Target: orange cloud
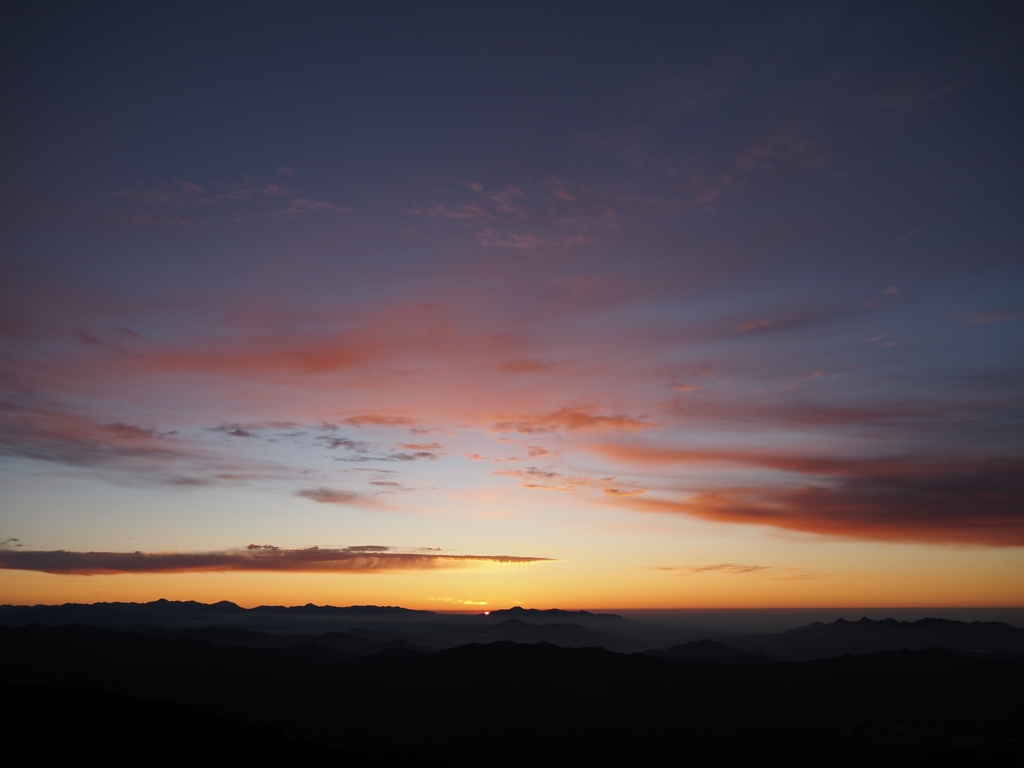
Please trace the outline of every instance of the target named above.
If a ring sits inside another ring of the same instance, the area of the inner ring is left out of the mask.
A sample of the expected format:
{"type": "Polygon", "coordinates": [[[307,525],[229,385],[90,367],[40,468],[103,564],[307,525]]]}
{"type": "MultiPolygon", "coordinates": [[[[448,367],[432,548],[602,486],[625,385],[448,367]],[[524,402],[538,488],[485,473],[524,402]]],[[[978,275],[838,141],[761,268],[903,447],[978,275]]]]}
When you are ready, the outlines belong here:
{"type": "Polygon", "coordinates": [[[607,488],[603,491],[606,495],[620,497],[638,496],[647,492],[643,489],[635,489],[627,490],[612,488],[607,488]]]}

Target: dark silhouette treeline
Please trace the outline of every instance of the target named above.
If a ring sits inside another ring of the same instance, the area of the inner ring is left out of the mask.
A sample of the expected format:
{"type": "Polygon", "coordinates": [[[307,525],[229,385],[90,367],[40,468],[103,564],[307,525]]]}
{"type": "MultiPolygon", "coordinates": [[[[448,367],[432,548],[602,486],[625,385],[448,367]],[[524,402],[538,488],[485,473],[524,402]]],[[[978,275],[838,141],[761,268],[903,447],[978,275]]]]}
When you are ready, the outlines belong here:
{"type": "Polygon", "coordinates": [[[966,765],[1018,763],[1024,755],[1024,665],[1020,661],[939,650],[899,651],[804,662],[681,660],[587,648],[501,642],[462,646],[431,653],[394,649],[352,658],[316,655],[299,648],[256,648],[103,628],[28,626],[0,629],[3,697],[17,715],[4,719],[6,754],[42,755],[46,750],[117,756],[129,741],[147,754],[159,754],[163,744],[182,754],[233,754],[242,759],[292,755],[296,759],[371,760],[381,765],[758,765],[783,761],[800,765],[966,765]]]}

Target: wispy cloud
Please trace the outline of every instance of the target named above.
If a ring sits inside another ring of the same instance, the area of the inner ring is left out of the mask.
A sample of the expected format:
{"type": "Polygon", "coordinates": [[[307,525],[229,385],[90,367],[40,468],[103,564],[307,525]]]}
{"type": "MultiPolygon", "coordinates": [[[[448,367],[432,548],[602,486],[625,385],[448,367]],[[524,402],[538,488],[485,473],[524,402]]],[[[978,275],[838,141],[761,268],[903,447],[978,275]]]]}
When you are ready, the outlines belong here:
{"type": "Polygon", "coordinates": [[[410,417],[398,415],[378,414],[363,414],[351,417],[342,420],[344,423],[356,427],[373,426],[384,427],[398,427],[413,426],[419,422],[415,419],[410,417]]]}
{"type": "Polygon", "coordinates": [[[713,572],[729,574],[743,574],[754,573],[763,571],[772,570],[772,566],[729,563],[716,563],[712,564],[687,566],[667,566],[659,567],[658,570],[670,570],[681,571],[689,573],[698,573],[713,572]]]}
{"type": "MultiPolygon", "coordinates": [[[[143,224],[157,224],[187,227],[209,224],[219,221],[238,223],[245,221],[300,218],[315,213],[347,213],[347,208],[325,200],[314,200],[281,183],[260,181],[257,177],[246,176],[229,183],[215,182],[203,185],[179,179],[150,187],[118,190],[109,195],[117,206],[115,218],[122,221],[143,224]]],[[[278,169],[285,175],[291,176],[291,169],[278,169]]]]}
{"type": "Polygon", "coordinates": [[[964,321],[971,325],[997,323],[1012,320],[1024,316],[1024,308],[1011,308],[1013,309],[996,310],[972,314],[967,316],[964,321]]]}
{"type": "Polygon", "coordinates": [[[579,406],[580,407],[566,407],[550,413],[537,416],[522,417],[516,420],[502,421],[495,424],[494,429],[500,432],[513,431],[526,434],[549,432],[562,428],[571,431],[601,431],[612,430],[634,432],[648,427],[642,419],[622,414],[602,414],[596,412],[596,408],[579,406]]]}
{"type": "Polygon", "coordinates": [[[504,373],[511,373],[516,374],[520,373],[531,374],[535,374],[548,372],[553,367],[552,363],[533,360],[510,360],[498,364],[497,369],[504,373]]]}
{"type": "Polygon", "coordinates": [[[133,552],[51,551],[17,550],[0,548],[0,569],[39,571],[53,574],[88,575],[245,571],[358,573],[456,568],[488,563],[509,564],[524,564],[551,561],[547,558],[500,555],[473,555],[439,554],[429,550],[406,550],[383,546],[360,546],[341,548],[318,548],[286,549],[273,546],[252,544],[243,549],[196,553],[168,552],[133,552]]]}
{"type": "Polygon", "coordinates": [[[530,253],[570,252],[579,247],[597,242],[602,234],[620,231],[619,217],[608,196],[552,175],[538,184],[527,183],[490,189],[479,183],[463,185],[474,194],[464,193],[462,201],[449,200],[408,208],[405,212],[426,220],[428,227],[421,233],[431,236],[451,224],[459,225],[458,231],[468,231],[480,246],[491,249],[508,249],[530,253]]]}
{"type": "Polygon", "coordinates": [[[363,495],[354,491],[336,490],[320,487],[322,488],[305,489],[297,491],[294,495],[320,503],[353,506],[365,505],[372,501],[363,495]]]}
{"type": "MultiPolygon", "coordinates": [[[[265,462],[226,455],[184,439],[175,431],[160,431],[155,428],[117,422],[104,425],[65,410],[23,405],[0,398],[0,455],[15,456],[69,467],[105,470],[146,482],[179,486],[192,486],[236,482],[282,475],[283,467],[265,462]]],[[[245,431],[229,427],[227,434],[245,431]]]]}
{"type": "Polygon", "coordinates": [[[867,309],[875,307],[892,298],[898,293],[898,289],[894,286],[890,286],[872,298],[862,303],[862,308],[867,309]]]}
{"type": "MultiPolygon", "coordinates": [[[[897,463],[890,467],[852,463],[848,468],[834,467],[829,477],[798,485],[708,488],[678,500],[648,496],[623,498],[616,501],[638,511],[686,514],[719,522],[760,525],[817,534],[867,540],[904,541],[995,546],[1024,546],[1024,461],[1010,460],[959,462],[915,468],[897,463]]],[[[824,465],[809,461],[807,467],[823,475],[824,465]]]]}
{"type": "Polygon", "coordinates": [[[726,562],[708,564],[681,566],[668,565],[664,566],[655,566],[650,570],[673,572],[683,575],[692,575],[705,573],[731,575],[740,575],[757,574],[775,581],[802,581],[822,578],[824,574],[809,571],[799,568],[726,562]]]}
{"type": "Polygon", "coordinates": [[[585,479],[578,477],[572,477],[554,470],[532,466],[521,469],[494,471],[494,475],[517,477],[521,479],[520,486],[529,489],[549,490],[567,492],[575,490],[578,486],[588,484],[585,479]]]}
{"type": "Polygon", "coordinates": [[[610,496],[619,497],[625,497],[638,496],[643,494],[647,491],[644,489],[630,489],[604,488],[603,493],[610,496]]]}

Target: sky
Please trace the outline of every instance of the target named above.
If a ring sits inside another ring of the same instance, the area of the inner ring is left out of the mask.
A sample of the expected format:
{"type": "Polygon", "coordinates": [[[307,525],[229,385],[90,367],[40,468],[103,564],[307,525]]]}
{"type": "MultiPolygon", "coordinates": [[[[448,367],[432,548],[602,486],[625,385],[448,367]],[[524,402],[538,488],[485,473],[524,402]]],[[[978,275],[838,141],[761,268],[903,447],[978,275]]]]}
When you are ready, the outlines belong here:
{"type": "Polygon", "coordinates": [[[1024,12],[1019,4],[886,3],[199,3],[5,4],[0,58],[0,603],[52,603],[169,598],[261,604],[383,604],[448,611],[506,608],[753,608],[831,606],[1024,606],[1024,12]]]}

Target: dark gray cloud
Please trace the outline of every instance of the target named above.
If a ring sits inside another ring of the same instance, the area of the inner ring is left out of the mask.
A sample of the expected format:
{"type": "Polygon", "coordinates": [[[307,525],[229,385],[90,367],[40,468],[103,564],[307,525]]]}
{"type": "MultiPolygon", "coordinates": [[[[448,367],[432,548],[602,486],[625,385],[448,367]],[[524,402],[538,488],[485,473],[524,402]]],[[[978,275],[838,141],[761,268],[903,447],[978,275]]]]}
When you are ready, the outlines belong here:
{"type": "Polygon", "coordinates": [[[412,452],[393,452],[387,455],[387,460],[394,461],[414,461],[418,459],[424,459],[435,460],[439,458],[438,454],[428,451],[416,451],[412,452]]]}
{"type": "Polygon", "coordinates": [[[320,436],[317,440],[326,444],[329,449],[343,448],[358,454],[366,454],[373,450],[374,446],[370,443],[363,441],[358,441],[343,437],[320,436]]]}
{"type": "MultiPolygon", "coordinates": [[[[346,437],[339,437],[324,435],[315,439],[332,450],[340,448],[348,451],[350,455],[346,456],[340,460],[351,462],[386,461],[397,461],[406,462],[420,459],[437,460],[440,456],[434,449],[442,447],[435,443],[423,445],[419,444],[402,445],[408,450],[400,451],[389,451],[377,445],[366,441],[356,440],[346,437]]],[[[338,429],[333,425],[324,425],[329,429],[338,429]]]]}

